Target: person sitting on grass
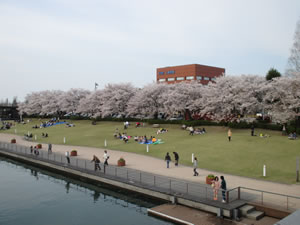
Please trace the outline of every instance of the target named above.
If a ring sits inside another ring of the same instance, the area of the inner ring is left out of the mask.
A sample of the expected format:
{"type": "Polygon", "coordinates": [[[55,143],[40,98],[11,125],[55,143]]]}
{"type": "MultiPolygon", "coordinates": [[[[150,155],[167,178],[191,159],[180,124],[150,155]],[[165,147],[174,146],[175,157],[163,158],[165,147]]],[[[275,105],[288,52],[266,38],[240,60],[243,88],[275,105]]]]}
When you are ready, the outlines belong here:
{"type": "Polygon", "coordinates": [[[194,128],[191,126],[189,129],[190,133],[188,134],[193,136],[194,134],[194,128]]]}
{"type": "Polygon", "coordinates": [[[262,138],[266,138],[271,136],[267,134],[266,134],[260,133],[260,137],[262,138]]]}
{"type": "Polygon", "coordinates": [[[293,140],[297,139],[297,135],[296,132],[291,133],[288,137],[288,139],[293,140]]]}
{"type": "Polygon", "coordinates": [[[162,133],[164,133],[168,131],[168,130],[164,128],[160,128],[157,132],[157,134],[162,133]]]}
{"type": "Polygon", "coordinates": [[[126,144],[128,142],[128,138],[129,137],[125,136],[124,135],[123,140],[126,144]]]}

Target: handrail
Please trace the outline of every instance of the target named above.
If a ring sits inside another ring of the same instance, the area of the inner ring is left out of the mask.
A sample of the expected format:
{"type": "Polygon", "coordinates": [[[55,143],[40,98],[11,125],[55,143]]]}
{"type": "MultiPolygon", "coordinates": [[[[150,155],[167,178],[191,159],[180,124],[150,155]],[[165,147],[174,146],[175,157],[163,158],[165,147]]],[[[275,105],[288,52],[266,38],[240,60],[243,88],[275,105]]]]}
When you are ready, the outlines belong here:
{"type": "MultiPolygon", "coordinates": [[[[213,188],[208,185],[180,179],[168,177],[151,173],[129,168],[122,168],[112,165],[104,169],[102,162],[101,165],[104,170],[98,171],[94,171],[94,167],[90,160],[77,158],[75,159],[71,159],[70,168],[74,169],[95,175],[100,176],[106,175],[114,177],[117,179],[122,179],[128,182],[132,182],[137,185],[144,185],[148,188],[157,190],[157,188],[163,192],[176,196],[181,196],[186,195],[186,197],[191,198],[191,197],[196,201],[201,201],[201,199],[212,199],[213,192],[213,188]]],[[[64,166],[66,164],[66,160],[64,154],[55,152],[48,154],[47,150],[41,150],[40,155],[36,156],[30,153],[29,147],[16,144],[12,144],[7,142],[0,142],[0,148],[6,151],[27,156],[26,157],[48,162],[58,165],[64,166]]],[[[263,194],[270,194],[287,198],[286,205],[288,209],[296,204],[299,209],[300,207],[300,202],[293,202],[289,201],[289,198],[300,200],[300,197],[282,194],[245,187],[239,186],[226,190],[220,189],[218,194],[221,200],[221,192],[226,194],[226,202],[229,203],[239,200],[243,200],[250,201],[240,197],[244,191],[250,198],[255,197],[254,200],[260,198],[254,194],[245,192],[248,190],[261,193],[261,202],[264,203],[263,194]],[[235,190],[236,192],[232,194],[235,190]]],[[[274,198],[272,204],[278,203],[278,199],[274,198]]]]}
{"type": "Polygon", "coordinates": [[[263,192],[264,193],[276,195],[286,197],[300,199],[300,197],[296,196],[288,195],[277,193],[267,191],[261,190],[250,188],[240,186],[241,189],[245,189],[259,192],[263,192]]]}

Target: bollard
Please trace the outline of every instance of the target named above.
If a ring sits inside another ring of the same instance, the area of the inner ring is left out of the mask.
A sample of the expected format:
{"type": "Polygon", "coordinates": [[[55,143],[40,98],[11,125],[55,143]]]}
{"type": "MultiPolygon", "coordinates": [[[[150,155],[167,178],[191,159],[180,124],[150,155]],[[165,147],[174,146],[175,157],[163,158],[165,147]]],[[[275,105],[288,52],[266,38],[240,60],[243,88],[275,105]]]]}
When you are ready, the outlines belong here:
{"type": "Polygon", "coordinates": [[[263,168],[263,177],[266,177],[266,165],[264,165],[263,168]]]}
{"type": "Polygon", "coordinates": [[[192,153],[192,164],[194,161],[194,153],[192,153]]]}
{"type": "Polygon", "coordinates": [[[106,148],[107,146],[107,142],[105,138],[104,145],[106,148]]]}
{"type": "Polygon", "coordinates": [[[297,157],[296,164],[296,182],[299,182],[299,157],[297,157]]]}
{"type": "Polygon", "coordinates": [[[37,140],[37,135],[35,135],[35,140],[37,140]]]}
{"type": "Polygon", "coordinates": [[[149,151],[149,145],[147,143],[146,148],[147,154],[149,151]]]}
{"type": "Polygon", "coordinates": [[[63,141],[64,145],[66,142],[66,138],[64,136],[63,141]]]}

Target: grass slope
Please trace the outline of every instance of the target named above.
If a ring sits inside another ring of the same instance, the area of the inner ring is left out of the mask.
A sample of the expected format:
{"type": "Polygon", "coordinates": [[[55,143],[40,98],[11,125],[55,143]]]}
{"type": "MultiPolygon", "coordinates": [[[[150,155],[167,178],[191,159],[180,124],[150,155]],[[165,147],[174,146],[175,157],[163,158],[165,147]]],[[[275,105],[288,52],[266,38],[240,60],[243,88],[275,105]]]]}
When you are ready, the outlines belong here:
{"type": "Polygon", "coordinates": [[[285,136],[281,136],[281,132],[255,129],[255,133],[266,133],[272,136],[268,138],[250,137],[250,130],[232,130],[232,140],[230,143],[227,138],[227,128],[221,127],[205,127],[208,134],[190,136],[188,131],[181,130],[179,125],[162,125],[170,132],[156,135],[157,128],[152,128],[151,124],[136,129],[133,123],[127,130],[123,130],[123,124],[119,122],[98,122],[97,125],[91,125],[91,121],[73,121],[76,127],[67,127],[64,125],[58,125],[47,128],[39,129],[32,129],[32,126],[38,125],[42,122],[37,120],[33,120],[25,125],[19,124],[9,130],[0,132],[13,133],[17,130],[17,134],[22,136],[29,131],[37,136],[37,142],[59,144],[63,144],[63,137],[66,137],[67,143],[65,144],[104,148],[104,140],[107,140],[107,149],[117,150],[147,155],[163,159],[166,153],[175,151],[179,153],[180,159],[180,164],[191,165],[191,156],[193,152],[197,156],[199,163],[199,167],[219,172],[232,174],[286,183],[295,183],[296,169],[296,157],[300,156],[299,140],[291,141],[285,136]],[[164,144],[154,145],[149,146],[149,153],[146,152],[146,145],[136,143],[132,138],[126,145],[123,141],[114,138],[113,133],[117,127],[120,133],[125,132],[131,136],[139,135],[137,136],[147,135],[147,137],[153,136],[164,141],[164,144]],[[267,177],[263,178],[262,173],[263,164],[267,166],[267,177]],[[42,132],[50,134],[48,138],[42,138],[42,132]]]}

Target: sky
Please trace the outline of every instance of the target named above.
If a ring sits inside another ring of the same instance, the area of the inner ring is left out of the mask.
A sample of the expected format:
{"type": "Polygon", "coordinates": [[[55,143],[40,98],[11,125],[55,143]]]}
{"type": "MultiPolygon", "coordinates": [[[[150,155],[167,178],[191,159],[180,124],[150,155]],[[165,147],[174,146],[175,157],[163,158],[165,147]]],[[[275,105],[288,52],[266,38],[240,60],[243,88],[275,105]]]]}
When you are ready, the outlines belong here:
{"type": "Polygon", "coordinates": [[[0,101],[7,99],[12,100],[15,95],[21,102],[28,93],[45,90],[61,90],[66,91],[72,88],[80,88],[93,90],[95,82],[99,84],[98,88],[102,88],[109,83],[120,83],[129,82],[138,88],[156,81],[156,68],[170,66],[190,64],[200,64],[226,68],[226,75],[236,75],[249,74],[265,76],[268,70],[273,67],[280,72],[284,73],[292,44],[297,21],[300,19],[300,0],[155,0],[16,0],[0,0],[0,101]]]}

